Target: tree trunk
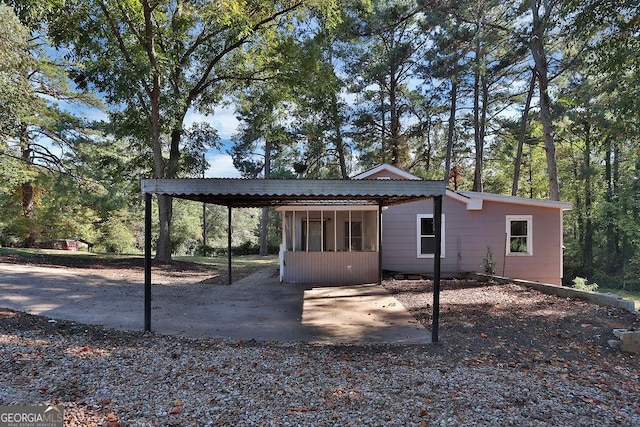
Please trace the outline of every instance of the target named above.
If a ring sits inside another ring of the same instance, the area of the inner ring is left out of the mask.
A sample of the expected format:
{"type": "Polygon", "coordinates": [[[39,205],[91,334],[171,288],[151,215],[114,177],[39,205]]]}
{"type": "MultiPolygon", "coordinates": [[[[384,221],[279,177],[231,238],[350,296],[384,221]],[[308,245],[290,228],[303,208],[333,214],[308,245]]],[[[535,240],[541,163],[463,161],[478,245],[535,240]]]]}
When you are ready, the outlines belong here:
{"type": "Polygon", "coordinates": [[[478,24],[478,31],[475,40],[475,59],[474,82],[474,97],[473,106],[474,128],[475,155],[474,178],[472,190],[478,192],[483,192],[482,174],[483,166],[483,156],[484,138],[482,134],[480,102],[481,94],[481,85],[484,78],[484,70],[481,71],[481,64],[480,27],[478,24]]]}
{"type": "Polygon", "coordinates": [[[591,138],[590,125],[587,121],[585,124],[585,147],[584,152],[585,190],[585,215],[583,251],[583,261],[587,276],[593,275],[593,241],[592,208],[591,168],[590,158],[591,156],[591,138]]]}
{"type": "Polygon", "coordinates": [[[386,113],[385,105],[384,86],[384,81],[379,81],[380,89],[380,103],[381,125],[380,137],[381,139],[381,163],[387,163],[387,144],[386,113]]]}
{"type": "MultiPolygon", "coordinates": [[[[458,85],[457,80],[457,70],[455,70],[451,79],[450,106],[450,113],[448,122],[447,146],[446,150],[445,169],[444,179],[448,186],[450,175],[452,174],[451,159],[453,150],[455,130],[457,94],[458,85]]],[[[457,181],[455,187],[457,188],[457,181]]]]}
{"type": "Polygon", "coordinates": [[[542,19],[539,14],[540,3],[536,0],[531,0],[531,6],[533,17],[533,30],[530,42],[530,49],[535,65],[535,70],[538,78],[540,99],[540,116],[543,128],[544,140],[547,164],[547,170],[549,182],[549,200],[560,200],[560,193],[554,136],[554,129],[552,119],[550,98],[548,92],[549,79],[548,76],[548,67],[544,43],[544,39],[546,27],[546,21],[551,11],[545,8],[545,15],[542,19]]]}
{"type": "Polygon", "coordinates": [[[337,97],[335,93],[336,92],[332,92],[331,99],[331,108],[332,112],[333,124],[335,131],[335,145],[339,163],[340,169],[341,179],[349,179],[348,171],[346,165],[346,159],[344,142],[341,131],[342,121],[339,114],[337,97]]]}
{"type": "Polygon", "coordinates": [[[524,108],[521,119],[518,140],[517,152],[515,162],[511,196],[517,196],[522,160],[523,148],[526,136],[526,130],[532,97],[535,89],[536,73],[532,71],[532,76],[524,108]]]}
{"type": "MultiPolygon", "coordinates": [[[[146,89],[150,105],[149,122],[154,164],[154,177],[159,179],[164,178],[165,168],[161,137],[160,88],[161,84],[159,72],[157,68],[158,56],[155,48],[153,6],[147,1],[142,1],[144,20],[145,49],[151,65],[151,84],[146,89]]],[[[156,251],[156,261],[169,264],[172,260],[172,248],[170,236],[170,225],[172,214],[172,200],[169,196],[158,195],[159,234],[156,251]]]]}
{"type": "Polygon", "coordinates": [[[403,167],[400,155],[400,125],[399,114],[397,104],[397,93],[396,95],[397,87],[395,77],[392,70],[389,95],[390,119],[390,134],[391,156],[391,164],[398,167],[403,167]]]}
{"type": "MultiPolygon", "coordinates": [[[[23,216],[27,218],[31,218],[33,214],[35,195],[34,187],[31,181],[22,182],[21,189],[21,201],[23,216]]],[[[26,165],[31,165],[31,150],[29,142],[28,129],[26,125],[22,125],[20,136],[20,140],[21,158],[26,165]]]]}
{"type": "MultiPolygon", "coordinates": [[[[268,256],[268,242],[269,208],[265,207],[261,209],[262,211],[260,231],[260,247],[259,254],[262,256],[268,256]]],[[[265,149],[264,176],[265,180],[270,178],[271,161],[271,153],[273,144],[270,138],[271,137],[267,137],[265,143],[265,149]]]]}
{"type": "Polygon", "coordinates": [[[612,169],[612,157],[615,157],[615,150],[613,149],[611,139],[607,138],[605,145],[605,179],[607,187],[606,194],[606,212],[605,210],[606,224],[607,254],[607,263],[605,267],[605,271],[610,274],[615,274],[620,267],[619,246],[619,242],[617,226],[614,219],[614,211],[613,207],[617,196],[614,185],[612,169]]]}

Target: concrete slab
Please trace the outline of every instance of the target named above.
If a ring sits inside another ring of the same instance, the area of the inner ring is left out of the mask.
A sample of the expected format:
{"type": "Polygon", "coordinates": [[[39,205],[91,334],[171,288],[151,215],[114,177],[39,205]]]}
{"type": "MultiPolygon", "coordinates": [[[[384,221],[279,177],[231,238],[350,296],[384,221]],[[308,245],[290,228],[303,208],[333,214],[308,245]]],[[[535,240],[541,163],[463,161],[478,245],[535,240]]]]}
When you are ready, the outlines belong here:
{"type": "MultiPolygon", "coordinates": [[[[430,333],[419,324],[394,297],[379,285],[319,286],[280,283],[271,266],[228,286],[217,286],[202,284],[152,286],[152,330],[157,333],[189,336],[266,341],[296,341],[328,343],[430,343],[430,333]]],[[[0,264],[0,306],[49,317],[102,325],[122,330],[143,330],[143,282],[123,283],[116,278],[108,279],[88,272],[84,274],[71,273],[61,268],[0,264]]]]}

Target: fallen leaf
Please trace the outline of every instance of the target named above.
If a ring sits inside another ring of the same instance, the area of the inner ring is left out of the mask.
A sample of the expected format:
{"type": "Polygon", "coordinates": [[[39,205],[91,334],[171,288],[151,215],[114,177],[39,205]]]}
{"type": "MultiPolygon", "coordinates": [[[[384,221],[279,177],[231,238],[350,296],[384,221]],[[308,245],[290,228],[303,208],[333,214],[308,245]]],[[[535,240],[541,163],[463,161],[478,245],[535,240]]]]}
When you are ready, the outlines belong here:
{"type": "Polygon", "coordinates": [[[425,409],[422,409],[420,412],[420,416],[426,416],[428,413],[429,412],[425,409]]]}
{"type": "Polygon", "coordinates": [[[178,408],[177,407],[173,408],[170,412],[170,414],[175,415],[180,413],[182,411],[178,408]]]}
{"type": "Polygon", "coordinates": [[[114,413],[110,413],[105,416],[105,419],[110,422],[115,422],[119,419],[117,417],[114,413]]]}
{"type": "Polygon", "coordinates": [[[311,410],[307,407],[304,406],[300,407],[291,407],[290,406],[289,411],[294,412],[308,412],[311,410]]]}
{"type": "Polygon", "coordinates": [[[184,402],[180,400],[178,400],[173,404],[176,406],[180,406],[184,405],[184,402]]]}
{"type": "Polygon", "coordinates": [[[482,333],[479,335],[483,338],[487,338],[488,337],[487,334],[483,333],[482,333]]]}

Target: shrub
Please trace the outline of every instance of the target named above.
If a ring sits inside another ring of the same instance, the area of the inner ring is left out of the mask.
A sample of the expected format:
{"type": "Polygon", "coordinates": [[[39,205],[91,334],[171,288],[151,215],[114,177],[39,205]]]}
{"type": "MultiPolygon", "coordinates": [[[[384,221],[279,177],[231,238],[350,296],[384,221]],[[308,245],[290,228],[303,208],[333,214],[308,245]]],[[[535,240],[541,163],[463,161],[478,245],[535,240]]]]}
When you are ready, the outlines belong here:
{"type": "Polygon", "coordinates": [[[485,256],[486,257],[482,258],[481,265],[482,270],[485,274],[493,276],[496,272],[496,263],[493,259],[492,257],[492,253],[490,247],[487,247],[487,251],[485,256]]]}
{"type": "Polygon", "coordinates": [[[588,280],[584,278],[580,277],[575,277],[572,282],[572,287],[579,290],[595,292],[598,288],[599,287],[597,283],[588,283],[588,280]]]}
{"type": "Polygon", "coordinates": [[[214,247],[207,245],[206,245],[201,244],[196,247],[195,252],[196,255],[206,257],[211,257],[215,255],[216,255],[217,251],[214,247]]]}

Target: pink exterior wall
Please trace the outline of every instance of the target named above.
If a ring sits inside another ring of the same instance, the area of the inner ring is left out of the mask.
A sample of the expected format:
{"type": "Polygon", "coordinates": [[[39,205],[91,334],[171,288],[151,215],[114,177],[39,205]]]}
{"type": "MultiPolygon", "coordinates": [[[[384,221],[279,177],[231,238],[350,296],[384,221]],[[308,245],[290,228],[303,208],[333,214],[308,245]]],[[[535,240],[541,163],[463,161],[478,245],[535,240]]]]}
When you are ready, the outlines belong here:
{"type": "Polygon", "coordinates": [[[299,252],[285,251],[284,256],[284,271],[283,282],[288,283],[308,283],[339,284],[374,283],[378,281],[379,271],[379,252],[364,251],[328,252],[299,252]]]}
{"type": "MultiPolygon", "coordinates": [[[[545,208],[533,206],[484,200],[482,210],[466,210],[466,204],[451,197],[445,196],[443,202],[445,249],[441,264],[442,274],[453,275],[465,272],[482,272],[482,261],[489,249],[496,264],[496,274],[508,277],[561,285],[562,271],[562,210],[555,208],[545,208]],[[506,255],[506,215],[532,215],[532,231],[533,255],[506,255]]],[[[426,200],[390,207],[383,213],[382,250],[382,267],[386,270],[408,273],[427,273],[433,271],[433,258],[417,258],[417,214],[429,214],[433,212],[433,200],[426,200]]]]}

